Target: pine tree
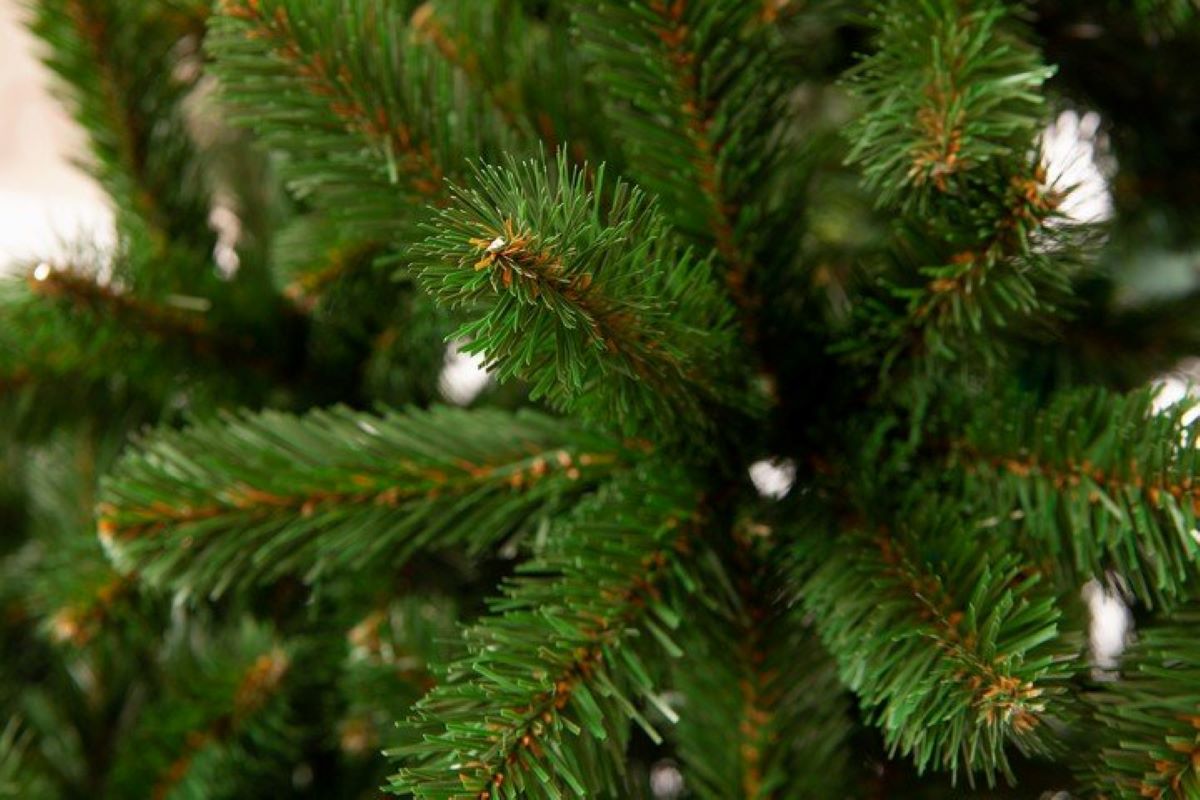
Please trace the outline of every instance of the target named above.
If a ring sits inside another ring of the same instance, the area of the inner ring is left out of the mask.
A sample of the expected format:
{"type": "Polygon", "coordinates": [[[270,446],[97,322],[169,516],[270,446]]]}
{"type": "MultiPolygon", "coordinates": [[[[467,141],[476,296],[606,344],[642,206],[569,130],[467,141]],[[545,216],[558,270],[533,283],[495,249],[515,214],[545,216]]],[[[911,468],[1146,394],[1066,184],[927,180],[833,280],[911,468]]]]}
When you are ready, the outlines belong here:
{"type": "Polygon", "coordinates": [[[86,164],[116,210],[117,245],[74,244],[68,256],[16,265],[0,285],[0,798],[367,798],[384,791],[421,800],[611,798],[1071,797],[1200,798],[1199,430],[1188,402],[1161,409],[1152,382],[1200,350],[1194,263],[1200,193],[1195,170],[1198,20],[1194,3],[955,0],[218,0],[34,0],[30,19],[62,97],[90,138],[86,164]],[[1070,211],[1083,192],[1047,152],[1046,125],[1062,112],[1100,120],[1115,213],[1101,223],[1070,211]],[[1088,651],[1088,581],[1132,607],[1137,641],[1112,665],[1088,651]],[[448,344],[491,374],[483,394],[454,406],[443,383],[448,344]],[[768,467],[787,478],[782,489],[757,490],[749,474],[768,467]]]}

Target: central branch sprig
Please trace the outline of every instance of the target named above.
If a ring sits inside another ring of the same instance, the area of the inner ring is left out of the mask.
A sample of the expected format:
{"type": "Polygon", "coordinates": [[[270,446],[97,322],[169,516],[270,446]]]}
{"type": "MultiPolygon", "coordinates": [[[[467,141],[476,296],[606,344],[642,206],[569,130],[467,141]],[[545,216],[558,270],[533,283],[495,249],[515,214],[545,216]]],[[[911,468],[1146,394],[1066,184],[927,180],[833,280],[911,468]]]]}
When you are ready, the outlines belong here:
{"type": "Polygon", "coordinates": [[[592,274],[568,267],[556,252],[540,246],[533,235],[518,232],[511,220],[505,220],[502,231],[493,236],[470,241],[481,250],[481,258],[475,265],[476,271],[489,270],[500,278],[503,289],[523,293],[533,302],[543,299],[569,317],[563,321],[569,327],[582,329],[603,349],[625,361],[633,375],[651,382],[657,392],[665,388],[663,380],[686,378],[674,355],[659,344],[664,332],[660,330],[644,330],[639,327],[647,322],[647,315],[640,316],[619,297],[607,296],[594,289],[592,274]]]}
{"type": "Polygon", "coordinates": [[[679,426],[709,427],[711,410],[723,402],[731,366],[728,360],[738,347],[731,323],[732,311],[706,265],[676,245],[661,216],[640,192],[621,182],[607,187],[604,168],[598,169],[593,185],[561,157],[554,172],[538,162],[480,169],[472,186],[455,191],[456,202],[438,216],[419,254],[421,281],[442,301],[474,318],[456,334],[467,340],[467,351],[482,353],[501,379],[518,376],[530,382],[533,395],[605,420],[618,419],[626,432],[664,434],[679,426]]]}

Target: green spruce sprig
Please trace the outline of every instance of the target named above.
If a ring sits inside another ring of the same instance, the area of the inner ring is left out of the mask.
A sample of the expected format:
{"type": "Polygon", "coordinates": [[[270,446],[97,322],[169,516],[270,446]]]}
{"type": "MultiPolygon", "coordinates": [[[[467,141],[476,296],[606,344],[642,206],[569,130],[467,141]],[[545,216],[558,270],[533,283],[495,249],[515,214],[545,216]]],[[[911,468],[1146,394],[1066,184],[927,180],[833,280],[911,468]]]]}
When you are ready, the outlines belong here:
{"type": "Polygon", "coordinates": [[[1064,701],[1065,681],[1072,673],[1071,654],[1058,643],[1060,613],[1051,592],[1013,556],[1004,554],[957,521],[951,508],[925,508],[907,513],[896,527],[852,522],[836,543],[795,560],[805,578],[799,593],[824,643],[837,662],[842,681],[857,694],[867,717],[882,729],[889,751],[911,757],[920,772],[932,768],[974,781],[979,775],[991,786],[999,776],[1012,779],[1008,748],[1043,756],[1055,747],[1057,722],[1071,713],[1064,701]]]}
{"type": "Polygon", "coordinates": [[[627,434],[674,437],[687,428],[710,428],[716,411],[731,402],[729,379],[739,347],[732,321],[732,309],[706,263],[678,245],[657,208],[642,192],[620,180],[610,186],[603,165],[590,181],[560,155],[554,168],[537,161],[480,167],[470,187],[455,189],[453,204],[437,216],[416,255],[421,283],[441,301],[471,319],[455,333],[467,341],[466,351],[480,353],[501,380],[518,376],[530,384],[531,395],[598,421],[615,423],[627,434]]]}
{"type": "Polygon", "coordinates": [[[238,415],[155,436],[123,459],[105,484],[99,509],[100,536],[121,568],[137,571],[145,581],[199,597],[291,574],[312,581],[323,575],[365,566],[382,558],[399,565],[416,551],[464,545],[476,553],[525,531],[633,462],[636,453],[608,439],[533,413],[439,409],[375,415],[334,408],[300,417],[276,412],[238,415]]]}
{"type": "Polygon", "coordinates": [[[560,524],[546,555],[523,566],[487,616],[465,631],[469,655],[449,669],[446,681],[415,706],[416,716],[406,724],[422,734],[419,742],[393,752],[402,765],[391,786],[397,792],[429,800],[458,798],[582,798],[623,795],[625,749],[631,720],[655,741],[660,737],[641,709],[648,702],[672,720],[675,714],[658,695],[648,660],[662,653],[682,654],[669,632],[677,626],[685,593],[694,589],[685,563],[706,521],[706,511],[687,477],[669,469],[616,482],[560,524]]]}

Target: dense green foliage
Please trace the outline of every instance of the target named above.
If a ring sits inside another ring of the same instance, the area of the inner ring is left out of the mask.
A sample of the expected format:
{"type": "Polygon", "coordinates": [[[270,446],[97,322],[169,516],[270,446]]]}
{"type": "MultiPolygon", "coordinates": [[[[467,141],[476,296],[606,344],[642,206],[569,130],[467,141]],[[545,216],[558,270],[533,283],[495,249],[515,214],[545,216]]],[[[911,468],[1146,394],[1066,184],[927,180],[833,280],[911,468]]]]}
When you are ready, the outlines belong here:
{"type": "Polygon", "coordinates": [[[86,166],[113,201],[117,243],[11,267],[0,296],[0,798],[426,798],[697,798],[1200,797],[1199,587],[1200,470],[1191,405],[1157,406],[1152,382],[1200,353],[1194,269],[1200,202],[1194,159],[1200,17],[1193,3],[963,0],[218,0],[33,0],[30,21],[63,98],[89,138],[86,166]],[[1087,584],[1132,608],[1137,640],[1116,659],[1088,649],[1087,584]],[[1055,120],[1089,132],[1104,186],[1077,186],[1046,130],[1055,120]],[[477,395],[456,390],[452,368],[473,357],[491,376],[477,395]],[[1079,214],[1086,192],[1111,192],[1112,215],[1079,214]]]}

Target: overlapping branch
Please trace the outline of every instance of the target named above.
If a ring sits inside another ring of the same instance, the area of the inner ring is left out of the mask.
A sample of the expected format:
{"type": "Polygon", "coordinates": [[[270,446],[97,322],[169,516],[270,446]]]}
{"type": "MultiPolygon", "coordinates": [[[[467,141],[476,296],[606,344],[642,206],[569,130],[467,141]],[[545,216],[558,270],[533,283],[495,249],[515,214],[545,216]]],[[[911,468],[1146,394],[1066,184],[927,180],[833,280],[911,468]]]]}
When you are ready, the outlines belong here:
{"type": "Polygon", "coordinates": [[[577,3],[574,8],[587,51],[596,63],[594,78],[613,96],[612,112],[626,141],[632,175],[648,192],[659,197],[670,220],[690,241],[720,253],[728,291],[739,307],[748,312],[757,304],[751,286],[754,256],[751,232],[765,210],[760,193],[780,151],[773,135],[783,96],[767,42],[759,29],[758,14],[772,12],[738,0],[641,0],[631,3],[577,3]]]}
{"type": "Polygon", "coordinates": [[[53,790],[43,776],[28,764],[27,754],[31,748],[31,737],[19,718],[13,717],[8,719],[0,730],[0,796],[15,798],[41,796],[53,790]]]}
{"type": "Polygon", "coordinates": [[[965,4],[949,0],[926,2],[895,1],[874,15],[881,32],[878,50],[850,74],[851,86],[865,103],[865,112],[852,126],[850,160],[861,165],[867,185],[878,195],[878,203],[920,213],[935,212],[945,198],[976,189],[973,178],[991,179],[990,166],[1000,166],[1002,172],[1024,159],[1040,124],[1042,99],[1038,89],[1054,72],[1040,63],[1039,54],[1016,35],[1004,4],[990,0],[965,4]]]}
{"type": "Polygon", "coordinates": [[[472,92],[486,99],[498,118],[504,121],[522,155],[536,155],[538,146],[549,156],[562,151],[578,169],[594,167],[594,158],[608,153],[607,141],[610,133],[594,123],[601,109],[594,92],[577,78],[586,67],[576,48],[570,43],[565,12],[537,13],[519,3],[469,0],[425,0],[413,12],[409,23],[416,39],[434,50],[463,77],[472,92]]]}
{"type": "Polygon", "coordinates": [[[1197,665],[1195,632],[1200,616],[1192,606],[1138,631],[1137,640],[1122,658],[1119,678],[1099,685],[1086,697],[1093,710],[1099,742],[1093,755],[1076,765],[1083,785],[1100,796],[1132,800],[1165,800],[1197,796],[1200,790],[1200,669],[1197,665]]]}
{"type": "Polygon", "coordinates": [[[347,701],[347,708],[338,726],[339,741],[342,751],[351,756],[366,760],[374,759],[382,748],[413,740],[416,736],[396,723],[407,715],[418,700],[438,684],[438,669],[463,654],[459,645],[461,630],[454,600],[448,597],[414,593],[390,601],[372,610],[347,632],[349,652],[343,665],[340,688],[347,701]]]}
{"type": "Polygon", "coordinates": [[[678,723],[673,730],[688,791],[703,800],[799,800],[803,798],[844,796],[848,790],[847,744],[852,728],[849,695],[841,685],[833,662],[817,640],[801,606],[787,607],[778,569],[781,553],[767,542],[772,535],[762,523],[747,522],[738,526],[736,552],[724,578],[706,576],[705,585],[732,585],[732,596],[712,610],[695,608],[681,624],[680,641],[688,657],[674,665],[672,689],[680,694],[678,723]]]}
{"type": "MultiPolygon", "coordinates": [[[[227,98],[237,111],[237,119],[259,133],[267,145],[288,154],[283,173],[293,190],[313,203],[333,225],[340,240],[393,245],[412,233],[411,222],[446,198],[445,176],[459,169],[464,160],[510,142],[494,111],[479,104],[437,52],[412,41],[401,13],[378,0],[340,0],[336,3],[316,4],[294,0],[223,0],[208,43],[227,98]]],[[[323,274],[300,278],[291,291],[300,297],[321,289],[338,277],[333,271],[355,265],[351,259],[312,266],[323,274]]]]}
{"type": "Polygon", "coordinates": [[[181,295],[149,295],[101,278],[95,266],[59,268],[43,262],[23,275],[0,279],[0,406],[21,422],[15,430],[31,437],[58,419],[103,412],[111,400],[124,409],[160,407],[175,390],[198,385],[200,376],[231,390],[232,397],[251,392],[265,377],[288,379],[284,365],[266,357],[256,336],[217,312],[206,298],[181,295]]]}
{"type": "Polygon", "coordinates": [[[136,577],[115,575],[96,588],[93,594],[85,600],[62,607],[49,618],[48,623],[50,634],[58,642],[71,644],[76,647],[84,647],[93,641],[101,631],[104,623],[110,619],[119,605],[136,587],[136,577]]]}
{"type": "Polygon", "coordinates": [[[295,757],[298,749],[286,701],[288,693],[307,679],[296,663],[297,653],[280,643],[277,637],[258,625],[247,623],[211,640],[213,652],[178,654],[170,665],[178,682],[167,687],[152,705],[143,709],[133,732],[121,741],[107,786],[116,794],[142,793],[155,800],[168,800],[212,792],[219,787],[247,789],[280,778],[273,766],[295,757]]]}
{"type": "MultiPolygon", "coordinates": [[[[379,148],[401,173],[406,174],[411,190],[426,197],[438,197],[442,192],[443,167],[434,159],[430,142],[411,128],[407,121],[394,117],[394,111],[378,94],[365,94],[366,86],[357,86],[343,55],[331,50],[323,52],[312,38],[317,32],[304,30],[300,25],[314,21],[302,16],[298,24],[288,3],[268,0],[223,0],[219,8],[225,16],[242,24],[240,32],[247,40],[260,43],[266,54],[282,65],[288,75],[298,81],[302,90],[312,97],[323,101],[324,111],[336,119],[347,133],[362,137],[379,148]]],[[[351,14],[362,14],[366,6],[360,3],[357,8],[347,4],[345,11],[351,14]]],[[[373,16],[383,11],[373,7],[369,12],[373,16]]],[[[232,47],[230,42],[226,41],[215,46],[232,47]]]]}
{"type": "Polygon", "coordinates": [[[144,3],[130,5],[112,0],[44,0],[37,4],[31,30],[48,44],[46,63],[67,88],[74,115],[89,136],[93,160],[89,166],[113,199],[126,234],[147,234],[160,256],[169,242],[211,247],[207,239],[208,187],[201,181],[182,178],[197,170],[202,157],[191,136],[184,105],[195,79],[182,80],[177,65],[189,58],[185,31],[162,4],[144,3]]]}

